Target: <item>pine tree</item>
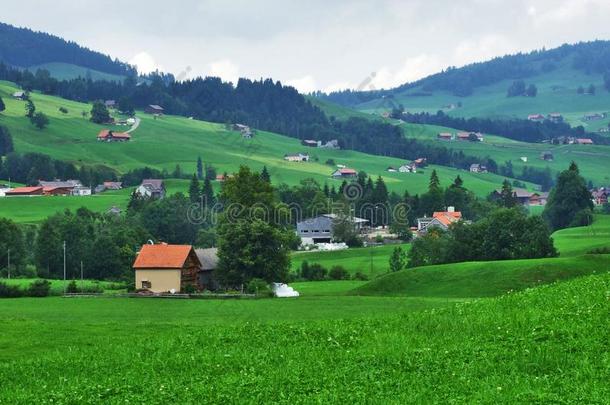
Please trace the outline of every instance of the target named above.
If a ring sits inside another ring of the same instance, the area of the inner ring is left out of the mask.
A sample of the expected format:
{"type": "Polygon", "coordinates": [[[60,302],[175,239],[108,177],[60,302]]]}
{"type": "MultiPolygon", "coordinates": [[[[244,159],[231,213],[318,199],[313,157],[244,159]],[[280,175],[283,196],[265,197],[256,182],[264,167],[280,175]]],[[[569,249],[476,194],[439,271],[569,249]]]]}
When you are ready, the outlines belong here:
{"type": "Polygon", "coordinates": [[[513,208],[517,203],[516,199],[514,195],[512,187],[508,179],[504,179],[500,195],[500,203],[503,207],[508,208],[513,208]]]}
{"type": "Polygon", "coordinates": [[[457,188],[461,188],[462,187],[464,182],[463,181],[460,176],[461,175],[457,175],[452,186],[453,187],[457,188]]]}
{"type": "Polygon", "coordinates": [[[35,105],[34,104],[31,100],[28,99],[25,107],[26,113],[26,117],[31,118],[34,116],[36,109],[35,105]]]}
{"type": "Polygon", "coordinates": [[[376,181],[375,185],[374,194],[374,203],[380,204],[384,204],[388,202],[389,196],[387,187],[382,177],[380,175],[376,181]]]}
{"type": "Polygon", "coordinates": [[[260,174],[260,179],[268,183],[271,183],[271,178],[266,166],[264,166],[260,174]]]}
{"type": "Polygon", "coordinates": [[[440,191],[440,181],[437,174],[436,170],[434,169],[431,174],[429,185],[429,192],[436,192],[440,191]]]}
{"type": "Polygon", "coordinates": [[[207,176],[204,180],[204,183],[202,189],[202,194],[205,206],[209,208],[213,206],[215,203],[215,198],[213,188],[211,181],[207,176]]]}
{"type": "Polygon", "coordinates": [[[197,176],[199,180],[202,180],[203,178],[203,163],[201,157],[199,156],[197,160],[197,176]]]}
{"type": "Polygon", "coordinates": [[[401,247],[399,246],[393,249],[393,251],[391,256],[389,260],[389,264],[391,272],[397,272],[403,269],[406,264],[405,255],[401,247]]]}
{"type": "Polygon", "coordinates": [[[196,175],[194,173],[193,175],[190,183],[189,190],[189,197],[192,203],[199,203],[201,198],[201,191],[199,181],[196,175]]]}

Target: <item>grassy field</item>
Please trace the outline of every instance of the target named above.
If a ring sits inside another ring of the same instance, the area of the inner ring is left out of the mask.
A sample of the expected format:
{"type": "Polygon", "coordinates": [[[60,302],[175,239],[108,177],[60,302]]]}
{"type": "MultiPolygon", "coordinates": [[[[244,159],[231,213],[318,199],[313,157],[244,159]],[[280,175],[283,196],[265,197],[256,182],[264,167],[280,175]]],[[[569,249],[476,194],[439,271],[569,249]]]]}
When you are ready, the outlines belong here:
{"type": "Polygon", "coordinates": [[[304,297],[293,300],[198,301],[130,299],[20,299],[0,301],[0,360],[0,402],[16,404],[37,402],[106,403],[132,402],[145,403],[240,402],[309,403],[313,402],[452,403],[604,403],[610,394],[607,361],[608,346],[607,331],[609,273],[495,298],[457,304],[451,300],[377,297],[304,297]]]}
{"type": "MultiPolygon", "coordinates": [[[[320,264],[329,269],[333,266],[338,265],[343,266],[352,275],[359,272],[370,278],[373,278],[389,271],[389,259],[396,245],[384,245],[384,246],[350,249],[341,251],[323,252],[311,251],[313,252],[298,252],[292,255],[292,268],[295,273],[300,269],[302,262],[306,261],[311,264],[316,263],[320,264]]],[[[402,247],[405,252],[411,248],[409,244],[402,245],[402,247]]]]}

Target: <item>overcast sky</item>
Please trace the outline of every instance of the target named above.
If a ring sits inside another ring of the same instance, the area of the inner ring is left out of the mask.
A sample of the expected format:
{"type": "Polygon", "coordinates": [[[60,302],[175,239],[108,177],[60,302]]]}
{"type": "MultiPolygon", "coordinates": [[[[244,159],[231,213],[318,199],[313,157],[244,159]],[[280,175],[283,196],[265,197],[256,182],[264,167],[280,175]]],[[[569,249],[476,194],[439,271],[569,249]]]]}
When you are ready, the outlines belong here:
{"type": "Polygon", "coordinates": [[[84,0],[2,0],[2,22],[49,32],[134,64],[143,72],[159,69],[182,76],[215,75],[234,82],[239,77],[259,78],[268,77],[293,85],[303,92],[349,88],[387,88],[420,78],[450,66],[458,66],[510,53],[593,39],[610,39],[610,0],[381,0],[377,1],[317,0],[300,1],[280,0],[244,1],[192,0],[172,1],[84,0]]]}

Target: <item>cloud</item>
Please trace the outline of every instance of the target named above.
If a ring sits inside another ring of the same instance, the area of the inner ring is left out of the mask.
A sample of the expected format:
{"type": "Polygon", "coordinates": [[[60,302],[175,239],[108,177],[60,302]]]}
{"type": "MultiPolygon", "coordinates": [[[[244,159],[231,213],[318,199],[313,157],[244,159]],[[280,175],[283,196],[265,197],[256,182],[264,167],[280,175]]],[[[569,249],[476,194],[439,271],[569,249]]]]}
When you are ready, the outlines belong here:
{"type": "Polygon", "coordinates": [[[319,89],[315,80],[310,74],[298,79],[287,80],[284,84],[294,87],[301,93],[310,93],[315,91],[319,89]]]}
{"type": "Polygon", "coordinates": [[[152,56],[146,52],[139,52],[129,60],[129,64],[137,66],[138,71],[141,73],[150,73],[158,70],[162,71],[163,70],[161,66],[157,64],[152,56]]]}
{"type": "Polygon", "coordinates": [[[219,77],[225,81],[229,81],[236,84],[239,78],[239,67],[234,63],[231,60],[225,59],[220,60],[209,63],[207,75],[212,76],[219,77]]]}

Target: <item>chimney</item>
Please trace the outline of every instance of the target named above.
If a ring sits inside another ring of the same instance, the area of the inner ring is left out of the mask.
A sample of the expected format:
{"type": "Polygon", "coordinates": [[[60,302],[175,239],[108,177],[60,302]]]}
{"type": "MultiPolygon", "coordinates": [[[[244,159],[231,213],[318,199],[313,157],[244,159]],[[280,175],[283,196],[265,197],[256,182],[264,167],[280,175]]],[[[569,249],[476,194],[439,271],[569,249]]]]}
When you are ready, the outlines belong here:
{"type": "Polygon", "coordinates": [[[450,205],[447,209],[447,213],[448,212],[452,213],[455,212],[455,207],[451,206],[450,205]]]}

